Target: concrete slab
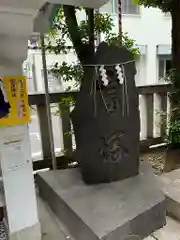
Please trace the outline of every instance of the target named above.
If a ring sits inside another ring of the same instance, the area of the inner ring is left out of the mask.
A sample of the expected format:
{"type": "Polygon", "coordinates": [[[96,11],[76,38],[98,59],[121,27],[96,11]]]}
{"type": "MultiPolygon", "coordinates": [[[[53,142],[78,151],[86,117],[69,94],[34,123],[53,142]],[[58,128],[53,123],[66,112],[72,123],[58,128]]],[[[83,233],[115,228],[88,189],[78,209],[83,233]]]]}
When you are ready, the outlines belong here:
{"type": "Polygon", "coordinates": [[[53,210],[69,230],[72,236],[78,240],[101,240],[124,240],[129,236],[135,234],[142,238],[148,236],[150,233],[163,226],[165,222],[165,199],[163,193],[159,190],[157,179],[146,164],[142,164],[139,175],[133,178],[126,179],[126,180],[113,183],[87,186],[81,179],[78,169],[51,171],[38,174],[36,180],[39,190],[40,195],[46,200],[53,210]]]}
{"type": "Polygon", "coordinates": [[[164,174],[160,177],[162,184],[162,188],[166,197],[167,207],[167,212],[180,220],[180,169],[164,174]]]}

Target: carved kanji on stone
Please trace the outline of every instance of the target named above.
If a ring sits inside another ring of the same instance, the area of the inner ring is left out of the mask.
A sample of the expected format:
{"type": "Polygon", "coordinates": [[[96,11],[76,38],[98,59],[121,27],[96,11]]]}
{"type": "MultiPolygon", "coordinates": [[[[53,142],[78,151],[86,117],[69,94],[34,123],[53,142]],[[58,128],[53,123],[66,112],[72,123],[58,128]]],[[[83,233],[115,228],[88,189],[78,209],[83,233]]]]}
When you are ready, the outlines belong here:
{"type": "Polygon", "coordinates": [[[101,154],[103,158],[105,163],[117,163],[122,161],[124,157],[128,154],[128,150],[123,146],[122,136],[123,138],[124,133],[120,132],[113,132],[107,137],[105,137],[101,140],[103,140],[103,145],[101,149],[100,150],[100,154],[101,154]]]}

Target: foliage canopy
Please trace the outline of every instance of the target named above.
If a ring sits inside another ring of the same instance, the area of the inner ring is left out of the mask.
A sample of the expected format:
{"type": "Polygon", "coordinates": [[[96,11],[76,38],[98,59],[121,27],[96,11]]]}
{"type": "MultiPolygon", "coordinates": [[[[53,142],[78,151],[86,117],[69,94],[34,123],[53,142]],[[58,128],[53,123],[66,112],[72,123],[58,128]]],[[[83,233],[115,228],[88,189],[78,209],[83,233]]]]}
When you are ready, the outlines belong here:
{"type": "Polygon", "coordinates": [[[134,2],[138,4],[143,5],[146,7],[155,7],[159,8],[164,12],[171,12],[172,10],[172,6],[173,8],[172,4],[173,0],[134,0],[134,2]]]}
{"type": "Polygon", "coordinates": [[[118,46],[125,46],[128,50],[132,52],[136,58],[139,54],[139,50],[135,45],[135,41],[129,38],[127,34],[123,34],[115,33],[115,27],[113,18],[109,14],[105,13],[104,14],[88,9],[78,8],[71,6],[62,6],[59,11],[53,23],[52,28],[48,35],[46,39],[47,46],[46,47],[48,51],[57,55],[61,55],[73,54],[75,61],[71,62],[64,61],[60,63],[61,62],[55,62],[51,69],[52,73],[58,77],[65,82],[74,80],[76,84],[75,86],[81,82],[82,77],[84,73],[83,64],[88,62],[88,58],[93,54],[98,44],[98,38],[99,36],[103,37],[104,41],[110,45],[112,44],[118,46]]]}

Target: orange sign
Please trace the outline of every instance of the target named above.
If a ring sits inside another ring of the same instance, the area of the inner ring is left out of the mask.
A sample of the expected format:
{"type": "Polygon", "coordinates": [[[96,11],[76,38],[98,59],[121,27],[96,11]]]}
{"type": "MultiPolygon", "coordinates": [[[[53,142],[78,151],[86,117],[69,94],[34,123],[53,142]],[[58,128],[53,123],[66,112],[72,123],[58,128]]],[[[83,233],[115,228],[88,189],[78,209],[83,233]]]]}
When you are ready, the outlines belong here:
{"type": "Polygon", "coordinates": [[[3,83],[4,90],[6,94],[9,103],[11,107],[10,112],[8,116],[1,119],[0,120],[0,126],[8,126],[12,125],[25,124],[30,122],[30,114],[28,102],[28,96],[26,82],[26,77],[22,76],[6,76],[1,78],[3,83]]]}

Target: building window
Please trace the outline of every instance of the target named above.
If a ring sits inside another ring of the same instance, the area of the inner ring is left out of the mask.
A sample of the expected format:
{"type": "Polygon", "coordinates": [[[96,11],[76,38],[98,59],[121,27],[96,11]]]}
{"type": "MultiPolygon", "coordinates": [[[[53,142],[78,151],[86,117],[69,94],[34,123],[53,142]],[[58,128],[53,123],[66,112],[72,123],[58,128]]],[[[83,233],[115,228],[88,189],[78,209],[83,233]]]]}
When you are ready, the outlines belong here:
{"type": "Polygon", "coordinates": [[[26,61],[25,61],[23,65],[23,72],[25,77],[26,75],[27,80],[27,84],[28,92],[35,92],[35,85],[34,81],[35,79],[33,77],[33,73],[32,64],[30,62],[26,61]]]}
{"type": "Polygon", "coordinates": [[[134,2],[133,4],[133,0],[121,0],[122,8],[122,13],[125,14],[132,14],[134,15],[139,14],[139,5],[135,4],[134,2]]]}
{"type": "MultiPolygon", "coordinates": [[[[134,3],[133,4],[133,0],[121,0],[121,8],[122,14],[130,14],[135,15],[139,14],[139,5],[134,3]]],[[[118,0],[111,0],[112,12],[118,14],[118,0]]]]}
{"type": "Polygon", "coordinates": [[[159,63],[158,67],[159,71],[159,80],[163,80],[168,73],[170,73],[170,71],[172,68],[172,63],[171,56],[165,56],[163,57],[159,57],[159,63]]]}
{"type": "Polygon", "coordinates": [[[168,17],[172,17],[171,16],[170,12],[166,12],[165,14],[164,12],[164,16],[170,18],[168,17]]]}
{"type": "Polygon", "coordinates": [[[112,0],[110,1],[101,7],[100,9],[96,10],[98,12],[112,14],[116,14],[117,9],[116,6],[115,0],[112,0]]]}
{"type": "MultiPolygon", "coordinates": [[[[63,88],[61,79],[57,77],[53,74],[52,73],[50,70],[47,70],[48,78],[49,91],[52,92],[54,92],[64,90],[61,88],[63,88]]],[[[41,72],[41,73],[43,81],[44,81],[44,73],[42,69],[41,72]]]]}
{"type": "Polygon", "coordinates": [[[32,64],[30,62],[26,61],[23,63],[23,70],[24,74],[27,78],[29,80],[33,79],[32,78],[32,64]]]}

